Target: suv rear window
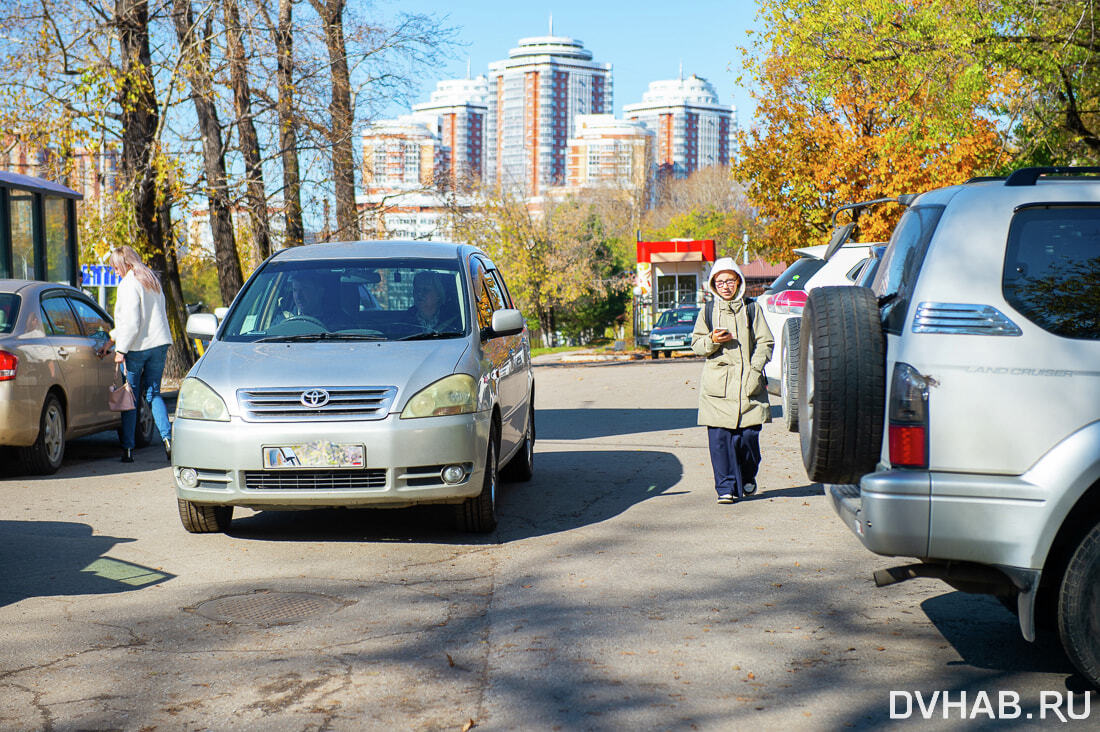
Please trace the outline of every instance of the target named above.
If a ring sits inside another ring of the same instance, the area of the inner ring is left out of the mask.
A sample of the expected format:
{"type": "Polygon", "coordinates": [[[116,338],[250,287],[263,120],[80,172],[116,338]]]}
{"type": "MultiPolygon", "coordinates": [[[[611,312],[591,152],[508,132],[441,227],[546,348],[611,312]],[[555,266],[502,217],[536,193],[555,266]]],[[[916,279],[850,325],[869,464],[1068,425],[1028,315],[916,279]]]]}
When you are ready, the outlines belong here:
{"type": "Polygon", "coordinates": [[[765,292],[779,292],[789,290],[803,290],[808,279],[825,265],[825,260],[811,257],[803,257],[792,264],[766,288],[765,292]]]}
{"type": "Polygon", "coordinates": [[[1021,208],[1013,218],[1009,232],[1003,279],[1003,292],[1007,301],[1030,321],[1049,332],[1063,337],[1100,340],[1100,205],[1046,205],[1021,208]]]}
{"type": "Polygon", "coordinates": [[[878,268],[871,288],[881,302],[884,330],[898,335],[902,332],[911,294],[926,253],[929,242],[943,212],[944,206],[914,206],[906,210],[893,232],[878,268]]]}

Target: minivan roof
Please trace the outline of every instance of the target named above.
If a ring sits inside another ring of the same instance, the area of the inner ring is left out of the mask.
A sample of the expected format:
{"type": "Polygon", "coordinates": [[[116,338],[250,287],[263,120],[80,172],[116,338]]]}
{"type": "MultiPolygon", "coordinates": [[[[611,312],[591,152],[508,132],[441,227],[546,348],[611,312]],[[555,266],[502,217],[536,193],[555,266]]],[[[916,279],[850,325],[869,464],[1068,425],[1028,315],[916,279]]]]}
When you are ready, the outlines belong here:
{"type": "Polygon", "coordinates": [[[468,245],[449,242],[406,240],[364,240],[366,241],[334,242],[309,244],[280,250],[275,256],[280,261],[297,261],[323,259],[399,258],[456,259],[465,251],[472,252],[477,249],[468,245]]]}

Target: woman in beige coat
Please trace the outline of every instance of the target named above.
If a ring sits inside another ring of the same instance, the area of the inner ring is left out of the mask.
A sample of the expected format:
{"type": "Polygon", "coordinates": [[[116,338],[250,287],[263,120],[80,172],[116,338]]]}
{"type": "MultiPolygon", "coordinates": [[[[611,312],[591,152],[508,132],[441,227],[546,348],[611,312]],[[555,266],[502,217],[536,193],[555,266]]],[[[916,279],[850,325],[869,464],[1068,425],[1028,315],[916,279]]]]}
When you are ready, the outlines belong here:
{"type": "Polygon", "coordinates": [[[708,426],[708,440],[718,502],[728,504],[756,491],[756,477],[760,462],[759,434],[762,424],[770,421],[770,408],[763,371],[772,354],[774,338],[756,302],[744,302],[744,278],[733,259],[720,257],[714,265],[707,285],[715,299],[702,308],[692,333],[692,351],[705,358],[700,387],[698,424],[708,426]]]}

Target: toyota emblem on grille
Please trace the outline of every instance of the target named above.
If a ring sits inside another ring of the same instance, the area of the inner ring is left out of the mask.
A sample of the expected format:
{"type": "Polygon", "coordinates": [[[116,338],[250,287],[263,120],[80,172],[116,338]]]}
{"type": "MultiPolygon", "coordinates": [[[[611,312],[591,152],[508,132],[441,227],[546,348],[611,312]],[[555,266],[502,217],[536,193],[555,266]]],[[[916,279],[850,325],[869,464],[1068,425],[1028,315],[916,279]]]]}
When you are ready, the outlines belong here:
{"type": "Polygon", "coordinates": [[[301,397],[300,401],[302,405],[308,408],[319,408],[324,406],[329,402],[330,396],[326,390],[322,389],[311,389],[304,392],[301,397]]]}

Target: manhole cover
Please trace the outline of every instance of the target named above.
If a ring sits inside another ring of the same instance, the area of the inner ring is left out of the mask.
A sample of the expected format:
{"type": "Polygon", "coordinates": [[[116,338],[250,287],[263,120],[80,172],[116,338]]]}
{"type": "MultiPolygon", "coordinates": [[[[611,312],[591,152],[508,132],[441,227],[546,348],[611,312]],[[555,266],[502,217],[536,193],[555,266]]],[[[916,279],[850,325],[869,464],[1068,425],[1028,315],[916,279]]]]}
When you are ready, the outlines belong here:
{"type": "Polygon", "coordinates": [[[244,595],[225,596],[206,601],[198,605],[194,610],[200,615],[216,621],[263,624],[283,624],[292,623],[335,612],[346,604],[324,596],[306,593],[256,592],[244,595]]]}

